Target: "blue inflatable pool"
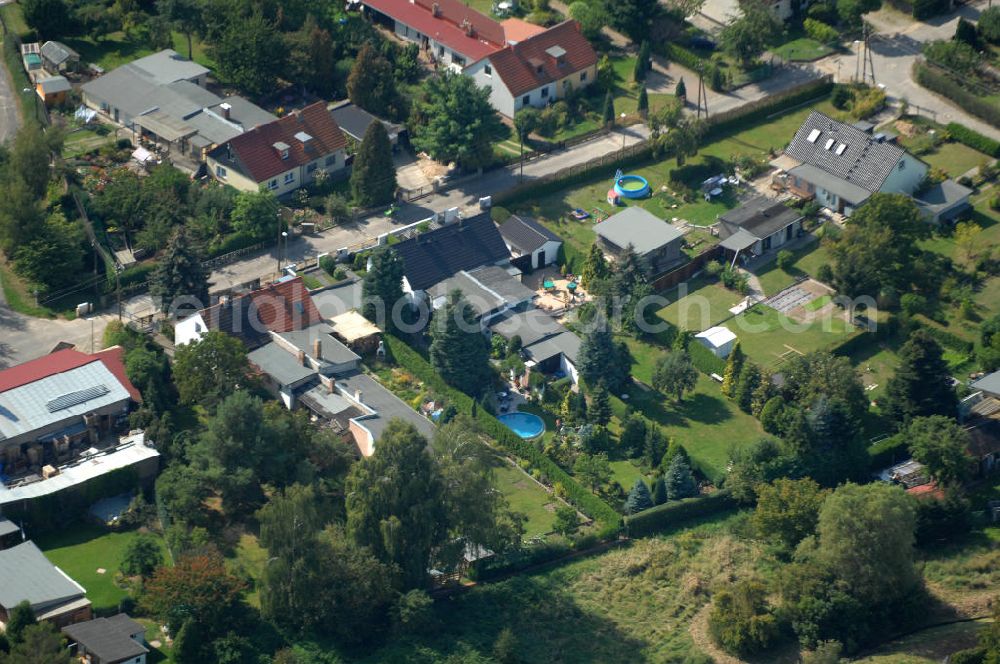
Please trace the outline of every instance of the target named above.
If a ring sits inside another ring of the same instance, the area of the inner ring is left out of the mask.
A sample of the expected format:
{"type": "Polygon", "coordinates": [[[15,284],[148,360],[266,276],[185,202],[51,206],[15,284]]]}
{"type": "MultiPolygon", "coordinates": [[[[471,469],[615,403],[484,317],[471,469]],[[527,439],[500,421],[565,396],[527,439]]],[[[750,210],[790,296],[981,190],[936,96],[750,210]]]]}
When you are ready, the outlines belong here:
{"type": "Polygon", "coordinates": [[[650,195],[650,187],[647,180],[644,177],[636,175],[624,175],[616,179],[614,187],[615,191],[622,197],[633,199],[644,198],[650,195]]]}

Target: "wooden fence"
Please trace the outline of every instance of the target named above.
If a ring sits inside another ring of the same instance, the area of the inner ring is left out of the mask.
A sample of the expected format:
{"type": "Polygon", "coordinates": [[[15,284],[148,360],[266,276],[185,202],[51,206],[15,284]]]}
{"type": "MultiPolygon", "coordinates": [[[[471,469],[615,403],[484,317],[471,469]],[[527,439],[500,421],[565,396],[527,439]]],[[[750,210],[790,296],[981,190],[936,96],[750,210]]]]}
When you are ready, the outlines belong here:
{"type": "Polygon", "coordinates": [[[689,279],[710,261],[721,258],[723,254],[722,246],[716,245],[695,256],[687,263],[666,273],[654,277],[650,285],[656,292],[672,288],[689,279]]]}

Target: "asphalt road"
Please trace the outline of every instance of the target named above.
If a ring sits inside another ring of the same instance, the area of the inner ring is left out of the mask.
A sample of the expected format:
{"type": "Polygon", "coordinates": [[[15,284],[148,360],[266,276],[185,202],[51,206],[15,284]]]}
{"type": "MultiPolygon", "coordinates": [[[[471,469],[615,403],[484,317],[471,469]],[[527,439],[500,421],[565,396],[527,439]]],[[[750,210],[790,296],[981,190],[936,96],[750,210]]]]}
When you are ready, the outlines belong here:
{"type": "MultiPolygon", "coordinates": [[[[959,17],[976,22],[981,11],[988,6],[988,0],[981,0],[961,7],[949,15],[934,18],[927,22],[919,22],[893,9],[885,9],[866,15],[865,19],[875,28],[876,32],[871,40],[871,47],[876,83],[884,86],[889,97],[895,100],[905,100],[921,114],[930,116],[944,124],[954,121],[1000,141],[999,129],[967,113],[946,99],[918,85],[912,78],[911,72],[913,64],[926,42],[940,39],[947,40],[953,37],[959,17]]],[[[851,44],[849,54],[835,55],[815,63],[816,67],[834,75],[840,82],[853,79],[858,68],[858,44],[851,44]]]]}

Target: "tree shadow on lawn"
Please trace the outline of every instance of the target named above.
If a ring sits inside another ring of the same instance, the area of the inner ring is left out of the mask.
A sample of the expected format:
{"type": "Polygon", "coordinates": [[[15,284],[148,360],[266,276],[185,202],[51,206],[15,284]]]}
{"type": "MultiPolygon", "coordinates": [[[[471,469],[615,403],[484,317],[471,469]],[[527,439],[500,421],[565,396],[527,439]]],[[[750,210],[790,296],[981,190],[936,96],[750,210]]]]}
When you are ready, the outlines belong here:
{"type": "Polygon", "coordinates": [[[632,403],[635,408],[648,418],[663,426],[674,427],[689,427],[691,421],[710,425],[719,424],[733,417],[730,410],[722,399],[708,394],[697,392],[685,397],[683,403],[677,404],[672,397],[667,397],[647,388],[640,388],[635,394],[632,403]]]}
{"type": "Polygon", "coordinates": [[[500,632],[509,627],[517,637],[518,651],[523,661],[589,663],[632,660],[648,646],[646,642],[623,633],[612,621],[583,606],[566,590],[562,572],[549,570],[535,576],[521,575],[502,582],[479,586],[471,591],[435,602],[435,613],[441,630],[431,636],[396,641],[386,648],[374,652],[364,661],[407,661],[417,649],[429,648],[441,657],[472,651],[489,656],[500,632]]]}

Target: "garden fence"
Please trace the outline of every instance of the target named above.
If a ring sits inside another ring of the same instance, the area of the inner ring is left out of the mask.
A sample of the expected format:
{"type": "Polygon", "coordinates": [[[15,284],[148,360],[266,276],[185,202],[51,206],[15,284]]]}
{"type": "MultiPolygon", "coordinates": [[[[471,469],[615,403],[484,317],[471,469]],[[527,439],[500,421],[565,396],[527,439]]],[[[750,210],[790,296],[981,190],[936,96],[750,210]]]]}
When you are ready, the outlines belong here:
{"type": "Polygon", "coordinates": [[[673,270],[652,279],[651,286],[654,291],[662,291],[673,287],[689,279],[709,262],[722,257],[723,251],[720,245],[716,245],[706,250],[694,257],[687,263],[673,270]]]}

